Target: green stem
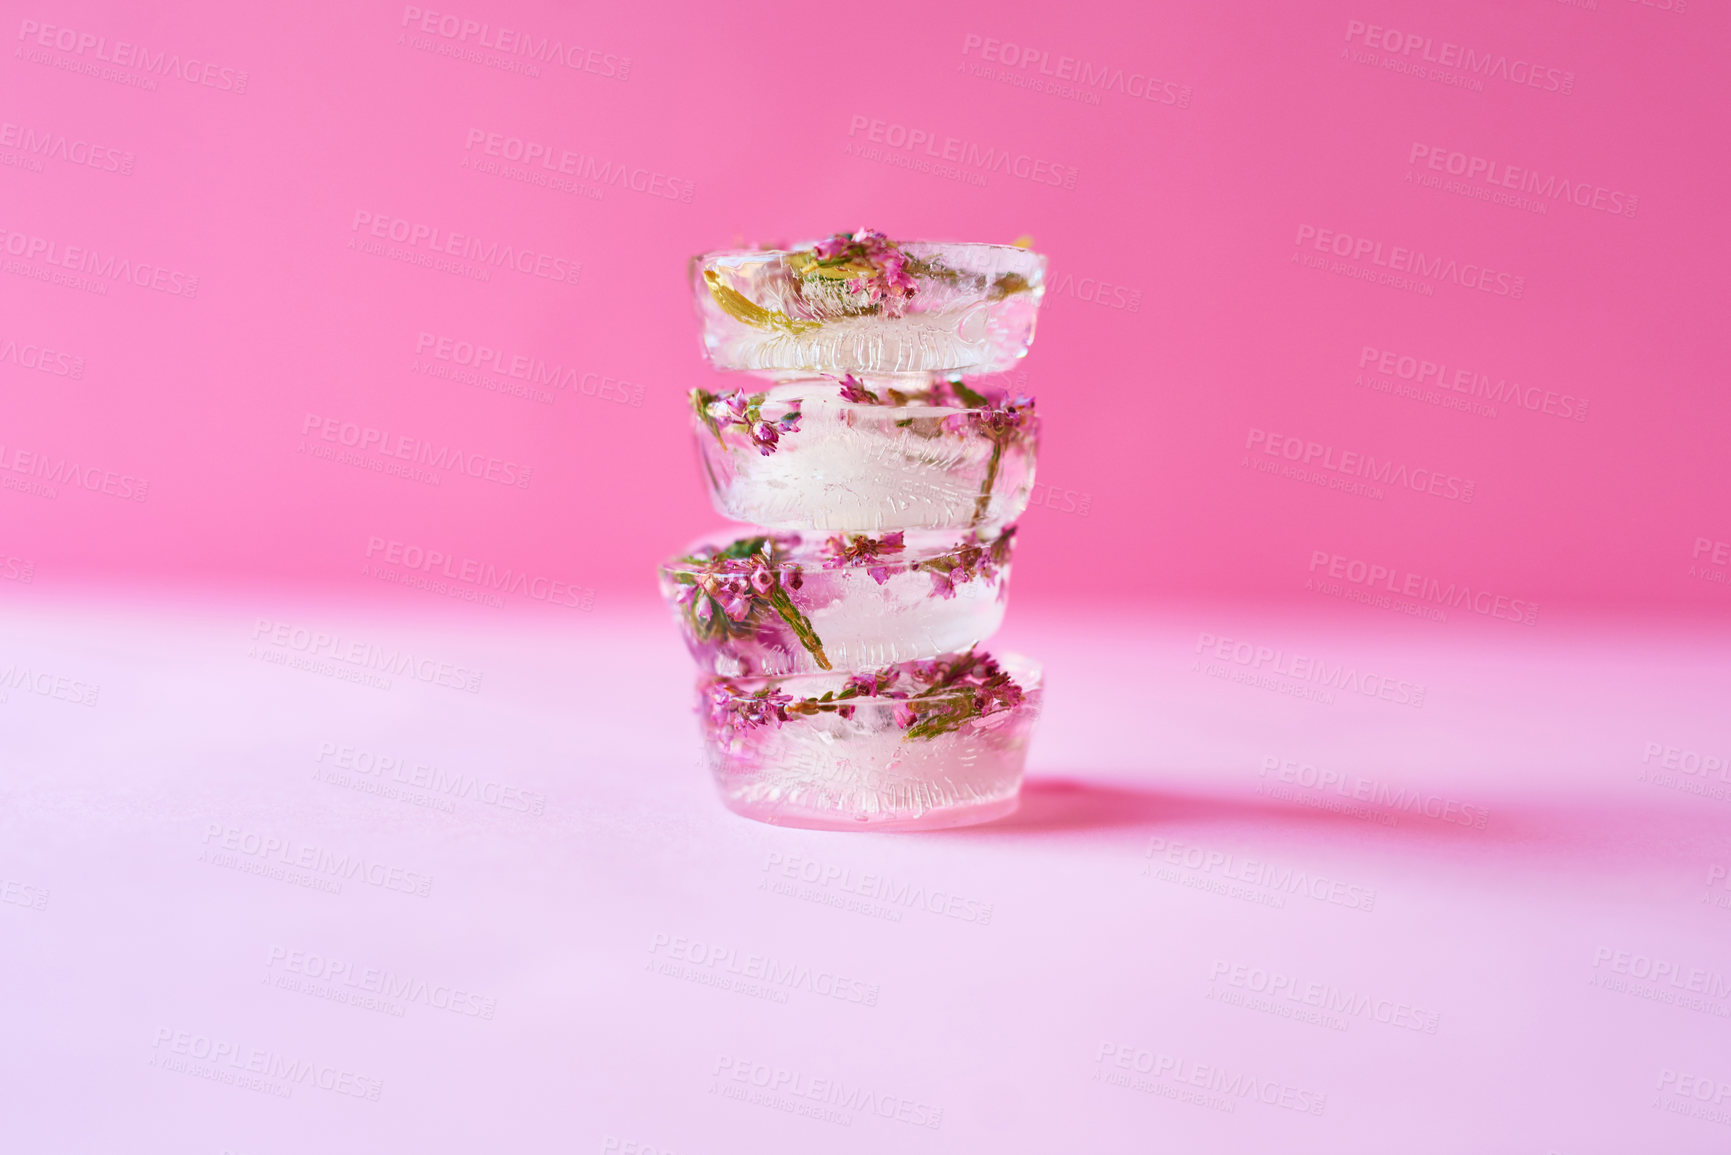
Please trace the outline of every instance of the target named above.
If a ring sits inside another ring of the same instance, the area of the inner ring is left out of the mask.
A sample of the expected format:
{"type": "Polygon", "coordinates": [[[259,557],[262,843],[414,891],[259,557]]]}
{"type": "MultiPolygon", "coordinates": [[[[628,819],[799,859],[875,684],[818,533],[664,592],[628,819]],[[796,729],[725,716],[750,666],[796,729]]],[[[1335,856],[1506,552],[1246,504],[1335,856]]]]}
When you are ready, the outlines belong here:
{"type": "Polygon", "coordinates": [[[793,603],[790,597],[778,583],[768,597],[769,603],[790,627],[803,646],[812,656],[821,669],[830,671],[833,667],[823,650],[821,641],[810,621],[793,603]]]}
{"type": "Polygon", "coordinates": [[[782,311],[765,309],[722,282],[718,274],[712,270],[706,270],[704,276],[711,295],[717,305],[730,315],[744,323],[759,328],[776,328],[791,334],[798,334],[821,326],[819,322],[792,319],[782,311]]]}
{"type": "Polygon", "coordinates": [[[991,454],[988,462],[986,474],[976,501],[972,524],[977,525],[984,519],[989,506],[992,490],[998,474],[1004,445],[1002,437],[993,437],[991,454]]]}

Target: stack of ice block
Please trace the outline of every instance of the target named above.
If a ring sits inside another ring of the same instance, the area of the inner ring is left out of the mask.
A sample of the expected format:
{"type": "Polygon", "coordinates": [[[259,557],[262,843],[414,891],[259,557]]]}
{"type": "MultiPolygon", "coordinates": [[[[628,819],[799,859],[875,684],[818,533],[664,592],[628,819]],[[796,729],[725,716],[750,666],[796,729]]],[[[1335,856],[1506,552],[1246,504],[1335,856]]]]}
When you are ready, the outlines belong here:
{"type": "Polygon", "coordinates": [[[720,514],[754,526],[709,535],[661,568],[661,585],[699,668],[699,711],[708,758],[727,805],[748,817],[779,824],[828,829],[920,829],[984,822],[1015,809],[1029,736],[1041,702],[1041,667],[1014,654],[995,659],[977,648],[1002,623],[1016,526],[1033,484],[1038,423],[1032,403],[978,380],[1011,368],[1029,348],[1044,284],[1044,258],[1022,248],[987,244],[897,243],[864,229],[791,250],[716,251],[693,259],[691,270],[707,355],[716,368],[755,375],[750,388],[692,394],[692,419],[712,499],[720,514]]]}

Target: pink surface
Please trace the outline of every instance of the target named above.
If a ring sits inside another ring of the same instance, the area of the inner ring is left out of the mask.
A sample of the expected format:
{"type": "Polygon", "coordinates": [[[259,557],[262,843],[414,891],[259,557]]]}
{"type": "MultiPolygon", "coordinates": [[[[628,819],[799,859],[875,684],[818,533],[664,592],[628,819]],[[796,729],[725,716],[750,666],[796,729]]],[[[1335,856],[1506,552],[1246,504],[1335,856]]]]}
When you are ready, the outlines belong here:
{"type": "Polygon", "coordinates": [[[1026,620],[1004,640],[1047,659],[1051,689],[1022,812],[998,825],[925,836],[826,834],[759,826],[723,812],[697,762],[685,655],[660,619],[571,625],[388,618],[265,600],[203,613],[18,606],[4,620],[8,662],[56,680],[6,685],[0,847],[0,972],[7,990],[7,1150],[70,1152],[536,1151],[785,1152],[837,1151],[1723,1152],[1731,1131],[1731,910],[1726,635],[1449,635],[1425,623],[1319,623],[1201,608],[1146,620],[1026,620]],[[1329,700],[1301,700],[1265,660],[1266,686],[1236,681],[1232,644],[1342,664],[1358,673],[1329,700]],[[1381,697],[1373,674],[1423,695],[1381,697]],[[328,656],[297,669],[317,633],[328,656]]]}
{"type": "Polygon", "coordinates": [[[1721,1152],[1731,1146],[1731,719],[1723,181],[1725,7],[1677,0],[1217,5],[503,6],[53,3],[0,20],[0,861],[0,987],[7,991],[0,1150],[37,1152],[576,1151],[631,1153],[952,1151],[1721,1152]],[[692,463],[684,391],[723,381],[701,365],[683,270],[694,251],[869,225],[906,237],[1033,241],[1052,263],[1038,342],[1014,383],[1038,395],[1047,433],[1003,642],[1047,663],[1049,694],[1022,812],[974,832],[861,838],[758,827],[724,812],[698,764],[685,655],[651,600],[654,562],[714,523],[692,463]]]}
{"type": "Polygon", "coordinates": [[[242,15],[222,5],[63,3],[13,12],[0,79],[2,544],[45,584],[287,581],[392,596],[362,570],[375,537],[595,591],[597,608],[647,594],[649,561],[713,523],[695,480],[681,399],[703,370],[683,278],[685,257],[708,247],[875,225],[900,236],[1006,241],[1028,234],[1051,259],[1052,289],[1024,379],[1047,413],[1043,503],[1032,512],[1017,596],[1039,600],[1091,591],[1102,553],[1134,561],[1146,590],[1296,596],[1318,550],[1537,602],[1725,606],[1726,524],[1723,297],[1721,5],[1620,1],[1523,4],[1316,3],[1247,12],[1202,3],[1118,8],[882,3],[871,8],[647,6],[301,4],[242,15]],[[390,446],[338,463],[345,426],[390,446]],[[1323,485],[1280,475],[1290,451],[1323,485]],[[1334,488],[1369,474],[1380,496],[1334,488]]]}

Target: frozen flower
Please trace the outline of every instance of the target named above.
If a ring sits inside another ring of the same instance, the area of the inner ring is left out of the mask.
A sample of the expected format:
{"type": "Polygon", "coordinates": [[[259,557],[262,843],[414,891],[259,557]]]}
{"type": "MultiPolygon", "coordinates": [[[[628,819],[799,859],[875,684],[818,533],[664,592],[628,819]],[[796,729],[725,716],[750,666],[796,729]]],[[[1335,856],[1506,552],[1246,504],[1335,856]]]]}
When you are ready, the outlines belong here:
{"type": "Polygon", "coordinates": [[[769,422],[760,421],[748,425],[749,435],[754,444],[759,447],[761,453],[766,456],[773,453],[779,440],[779,431],[776,425],[769,422]]]}
{"type": "Polygon", "coordinates": [[[798,431],[801,417],[798,398],[791,399],[789,410],[776,419],[765,418],[762,410],[767,394],[748,395],[741,389],[728,393],[712,394],[702,390],[693,390],[693,403],[699,417],[724,446],[723,430],[736,429],[743,431],[754,446],[766,457],[774,452],[782,435],[798,431]]]}
{"type": "Polygon", "coordinates": [[[840,381],[840,396],[847,401],[860,404],[875,404],[880,403],[877,395],[866,387],[864,382],[850,374],[846,374],[840,381]]]}
{"type": "Polygon", "coordinates": [[[884,584],[893,571],[883,559],[886,555],[901,553],[904,548],[904,534],[900,530],[877,538],[859,534],[830,537],[824,546],[830,555],[823,562],[825,568],[837,568],[848,565],[866,565],[868,573],[878,585],[884,584]]]}
{"type": "Polygon", "coordinates": [[[804,578],[797,566],[786,561],[787,552],[800,542],[797,534],[769,534],[737,540],[723,547],[706,546],[672,564],[670,578],[682,587],[676,595],[676,605],[682,612],[690,645],[726,644],[727,640],[762,632],[772,618],[780,620],[823,670],[831,667],[812,624],[787,591],[799,589],[804,578]]]}
{"type": "Polygon", "coordinates": [[[1011,526],[989,542],[982,542],[976,534],[974,539],[947,553],[920,563],[917,568],[926,570],[933,578],[932,596],[948,599],[955,595],[957,585],[979,578],[994,579],[1010,559],[1016,529],[1011,526]]]}
{"type": "Polygon", "coordinates": [[[833,280],[839,275],[847,292],[882,307],[889,316],[900,316],[908,300],[918,292],[918,283],[907,268],[908,258],[887,236],[875,230],[861,229],[852,234],[837,234],[813,245],[810,252],[819,270],[818,275],[833,280]]]}
{"type": "Polygon", "coordinates": [[[726,679],[717,679],[709,685],[706,693],[710,725],[739,733],[765,726],[780,726],[789,720],[788,708],[794,701],[791,696],[773,687],[747,695],[726,679]]]}

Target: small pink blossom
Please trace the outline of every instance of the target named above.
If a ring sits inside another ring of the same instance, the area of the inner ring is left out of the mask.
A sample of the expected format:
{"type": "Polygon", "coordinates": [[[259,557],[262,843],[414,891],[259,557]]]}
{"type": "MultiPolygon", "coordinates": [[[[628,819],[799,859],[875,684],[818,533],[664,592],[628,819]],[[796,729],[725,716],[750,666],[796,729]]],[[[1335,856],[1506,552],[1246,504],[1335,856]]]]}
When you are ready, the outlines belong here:
{"type": "Polygon", "coordinates": [[[846,374],[840,381],[840,395],[844,400],[858,404],[876,404],[880,402],[876,394],[865,386],[864,382],[850,374],[846,374]]]}

